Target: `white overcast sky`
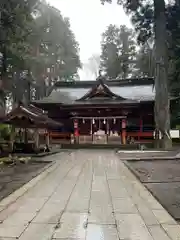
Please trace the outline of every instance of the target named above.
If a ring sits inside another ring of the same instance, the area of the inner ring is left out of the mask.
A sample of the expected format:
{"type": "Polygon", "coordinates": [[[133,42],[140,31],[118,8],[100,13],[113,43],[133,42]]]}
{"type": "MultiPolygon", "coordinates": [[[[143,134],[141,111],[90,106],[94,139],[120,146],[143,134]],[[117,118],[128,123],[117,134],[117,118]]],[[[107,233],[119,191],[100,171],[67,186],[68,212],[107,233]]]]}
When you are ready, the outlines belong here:
{"type": "MultiPolygon", "coordinates": [[[[100,0],[49,0],[48,2],[59,9],[64,17],[68,17],[70,19],[71,27],[72,31],[73,31],[80,46],[80,54],[81,62],[84,63],[94,54],[97,54],[101,52],[100,46],[101,36],[102,33],[106,28],[109,24],[115,24],[120,25],[124,24],[130,27],[132,26],[129,19],[124,12],[121,6],[116,6],[116,1],[112,4],[105,4],[104,6],[100,4],[100,0]]],[[[82,80],[86,80],[88,77],[86,71],[80,71],[80,76],[82,80]]]]}

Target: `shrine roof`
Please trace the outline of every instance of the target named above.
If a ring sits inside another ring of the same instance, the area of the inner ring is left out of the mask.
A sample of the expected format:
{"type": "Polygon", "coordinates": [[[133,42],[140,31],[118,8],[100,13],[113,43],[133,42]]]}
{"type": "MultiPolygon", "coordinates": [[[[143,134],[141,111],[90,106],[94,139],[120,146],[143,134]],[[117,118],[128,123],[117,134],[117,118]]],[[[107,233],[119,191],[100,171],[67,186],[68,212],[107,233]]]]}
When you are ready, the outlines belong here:
{"type": "Polygon", "coordinates": [[[106,105],[112,104],[110,105],[123,104],[135,104],[139,103],[139,101],[126,99],[124,100],[111,100],[111,101],[108,99],[102,99],[104,100],[98,99],[92,99],[94,100],[78,101],[71,103],[64,104],[67,106],[70,105],[74,105],[74,103],[77,107],[77,105],[80,106],[95,105],[99,105],[97,104],[108,106],[106,105]]]}
{"type": "Polygon", "coordinates": [[[3,123],[14,125],[17,127],[21,127],[40,128],[44,128],[56,126],[62,126],[62,124],[53,120],[47,116],[47,113],[43,110],[34,106],[35,105],[24,106],[23,104],[19,104],[19,105],[7,114],[2,120],[3,123]]]}
{"type": "Polygon", "coordinates": [[[50,93],[49,96],[35,102],[37,103],[44,104],[53,103],[69,105],[74,104],[78,105],[85,104],[99,104],[97,103],[105,104],[109,103],[111,104],[126,103],[128,104],[133,103],[137,103],[143,101],[153,101],[155,96],[154,85],[153,86],[154,81],[152,78],[144,79],[143,77],[139,79],[115,80],[101,81],[103,82],[93,81],[88,81],[66,82],[57,82],[50,93]],[[104,88],[105,93],[109,96],[109,99],[105,97],[103,98],[99,98],[94,95],[93,91],[97,90],[99,85],[103,85],[102,88],[104,88]]]}

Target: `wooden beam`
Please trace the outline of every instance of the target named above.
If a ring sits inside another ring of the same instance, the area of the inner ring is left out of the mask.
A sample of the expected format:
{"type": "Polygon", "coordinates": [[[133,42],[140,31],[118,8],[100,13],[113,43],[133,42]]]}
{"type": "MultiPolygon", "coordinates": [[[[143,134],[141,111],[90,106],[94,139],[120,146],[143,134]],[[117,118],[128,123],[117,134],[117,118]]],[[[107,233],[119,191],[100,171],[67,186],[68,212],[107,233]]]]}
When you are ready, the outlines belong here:
{"type": "Polygon", "coordinates": [[[86,119],[84,120],[89,119],[125,119],[128,117],[126,116],[118,116],[104,117],[99,117],[95,116],[89,117],[79,116],[75,116],[77,117],[72,117],[72,119],[86,119]]]}

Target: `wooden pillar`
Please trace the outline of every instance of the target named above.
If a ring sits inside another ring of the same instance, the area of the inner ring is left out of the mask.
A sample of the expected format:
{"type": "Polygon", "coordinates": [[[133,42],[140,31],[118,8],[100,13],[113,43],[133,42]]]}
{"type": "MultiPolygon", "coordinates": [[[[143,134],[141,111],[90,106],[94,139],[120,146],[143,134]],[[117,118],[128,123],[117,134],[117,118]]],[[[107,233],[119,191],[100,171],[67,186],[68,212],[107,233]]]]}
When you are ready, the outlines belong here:
{"type": "Polygon", "coordinates": [[[24,130],[24,140],[25,144],[28,144],[28,129],[26,127],[24,130]]]}
{"type": "Polygon", "coordinates": [[[52,140],[51,131],[49,131],[49,144],[51,145],[52,144],[52,140]]]}
{"type": "Polygon", "coordinates": [[[79,142],[78,141],[79,135],[78,124],[78,120],[76,119],[74,119],[74,133],[75,143],[79,142]]]}
{"type": "Polygon", "coordinates": [[[38,150],[39,148],[39,133],[38,129],[35,129],[34,139],[35,137],[34,141],[35,139],[35,149],[38,150]]]}
{"type": "Polygon", "coordinates": [[[106,120],[106,131],[107,139],[107,143],[108,143],[109,129],[109,122],[107,118],[106,120]]]}
{"type": "Polygon", "coordinates": [[[122,144],[126,144],[126,119],[122,119],[122,144]]]}
{"type": "Polygon", "coordinates": [[[10,147],[9,145],[10,149],[10,152],[13,152],[14,146],[15,133],[15,129],[14,126],[12,126],[10,136],[10,145],[9,143],[10,147]]]}
{"type": "Polygon", "coordinates": [[[49,149],[50,145],[50,135],[48,130],[47,129],[46,136],[46,145],[49,149]]]}
{"type": "MultiPolygon", "coordinates": [[[[143,120],[141,116],[140,119],[140,124],[139,122],[140,126],[139,131],[141,134],[143,131],[143,120]]],[[[138,139],[140,142],[140,136],[138,134],[138,139]]]]}
{"type": "Polygon", "coordinates": [[[93,144],[93,119],[91,117],[90,122],[91,128],[90,133],[91,131],[91,139],[93,144]]]}

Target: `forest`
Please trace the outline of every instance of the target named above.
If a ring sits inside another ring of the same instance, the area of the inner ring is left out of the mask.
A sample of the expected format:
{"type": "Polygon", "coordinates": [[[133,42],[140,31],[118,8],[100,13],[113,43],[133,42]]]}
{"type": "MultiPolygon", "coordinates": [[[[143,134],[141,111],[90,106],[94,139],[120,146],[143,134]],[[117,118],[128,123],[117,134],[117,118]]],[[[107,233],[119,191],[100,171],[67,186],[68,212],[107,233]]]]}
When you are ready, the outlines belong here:
{"type": "Polygon", "coordinates": [[[34,0],[5,0],[1,1],[0,38],[0,62],[1,60],[0,71],[1,76],[0,80],[1,90],[0,94],[1,114],[5,111],[5,107],[7,104],[14,105],[20,101],[27,102],[31,99],[34,98],[38,99],[46,96],[48,88],[52,86],[55,81],[64,80],[73,81],[78,79],[78,70],[81,66],[79,54],[79,46],[71,29],[69,18],[64,18],[59,10],[51,6],[44,1],[34,0]]]}

